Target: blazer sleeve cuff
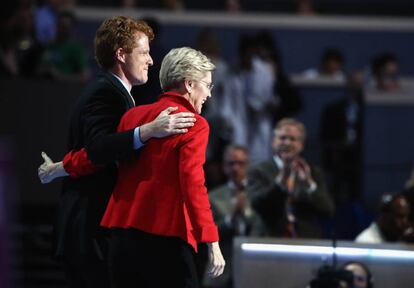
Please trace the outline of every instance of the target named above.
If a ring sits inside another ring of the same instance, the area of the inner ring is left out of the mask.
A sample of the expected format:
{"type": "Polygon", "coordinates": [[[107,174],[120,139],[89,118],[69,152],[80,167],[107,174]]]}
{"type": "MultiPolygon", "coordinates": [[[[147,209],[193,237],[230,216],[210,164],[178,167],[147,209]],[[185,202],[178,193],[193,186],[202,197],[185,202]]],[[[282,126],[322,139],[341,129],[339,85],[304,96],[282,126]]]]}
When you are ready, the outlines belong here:
{"type": "Polygon", "coordinates": [[[63,160],[63,167],[66,172],[73,178],[78,178],[82,176],[88,175],[93,173],[100,169],[101,166],[95,165],[89,160],[87,156],[86,149],[82,148],[81,150],[77,151],[73,150],[66,154],[63,160]]]}
{"type": "Polygon", "coordinates": [[[198,242],[205,242],[207,243],[219,241],[219,236],[218,229],[216,225],[213,226],[205,227],[199,230],[197,230],[196,229],[195,234],[197,241],[198,242]]]}

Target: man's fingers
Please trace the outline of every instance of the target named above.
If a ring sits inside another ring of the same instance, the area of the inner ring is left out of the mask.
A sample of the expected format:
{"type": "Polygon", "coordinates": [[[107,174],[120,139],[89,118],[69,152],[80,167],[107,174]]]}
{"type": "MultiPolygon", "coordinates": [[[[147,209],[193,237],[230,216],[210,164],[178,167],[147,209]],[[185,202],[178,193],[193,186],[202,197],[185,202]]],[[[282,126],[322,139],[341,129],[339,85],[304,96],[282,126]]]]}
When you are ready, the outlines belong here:
{"type": "Polygon", "coordinates": [[[48,178],[48,174],[46,172],[42,171],[43,172],[39,172],[39,174],[38,174],[40,182],[43,184],[49,183],[51,180],[49,176],[48,178]]]}
{"type": "Polygon", "coordinates": [[[171,125],[171,128],[174,129],[188,128],[194,126],[194,123],[192,122],[181,122],[179,123],[175,123],[171,125]]]}
{"type": "Polygon", "coordinates": [[[53,163],[52,159],[49,157],[48,156],[45,152],[42,152],[41,155],[45,162],[49,164],[53,163]]]}
{"type": "Polygon", "coordinates": [[[43,171],[39,171],[38,175],[39,179],[42,184],[48,183],[47,178],[47,174],[43,171]]]}
{"type": "Polygon", "coordinates": [[[196,119],[194,118],[176,118],[172,121],[175,123],[192,123],[196,122],[196,119]]]}
{"type": "Polygon", "coordinates": [[[40,180],[42,184],[46,184],[50,182],[50,180],[46,178],[40,178],[40,180]]]}
{"type": "Polygon", "coordinates": [[[178,109],[178,107],[169,107],[167,108],[160,113],[161,115],[161,113],[169,115],[170,113],[178,109]]]}
{"type": "Polygon", "coordinates": [[[180,112],[173,115],[175,116],[173,117],[178,118],[189,118],[193,119],[194,122],[196,120],[193,113],[187,112],[180,112]]]}
{"type": "Polygon", "coordinates": [[[188,129],[172,129],[171,132],[171,134],[180,134],[187,133],[188,131],[188,129]]]}

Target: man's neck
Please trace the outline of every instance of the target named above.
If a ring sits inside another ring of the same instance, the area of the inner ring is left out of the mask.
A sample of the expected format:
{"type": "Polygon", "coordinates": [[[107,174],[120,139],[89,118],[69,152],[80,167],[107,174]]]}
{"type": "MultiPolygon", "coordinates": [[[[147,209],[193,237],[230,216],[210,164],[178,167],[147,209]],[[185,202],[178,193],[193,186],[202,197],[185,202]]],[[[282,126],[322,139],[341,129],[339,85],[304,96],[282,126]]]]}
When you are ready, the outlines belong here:
{"type": "Polygon", "coordinates": [[[244,179],[240,181],[241,180],[230,180],[228,181],[228,185],[233,188],[242,189],[243,191],[247,185],[247,178],[244,178],[244,179]]]}
{"type": "Polygon", "coordinates": [[[274,153],[273,158],[275,162],[276,162],[278,166],[281,165],[281,166],[288,165],[289,165],[294,162],[297,157],[293,158],[288,158],[290,159],[284,158],[282,158],[278,153],[274,153]]]}
{"type": "Polygon", "coordinates": [[[380,219],[376,222],[379,232],[386,242],[396,242],[400,240],[398,236],[394,235],[394,233],[388,231],[386,227],[387,227],[387,224],[382,223],[380,219]]]}
{"type": "Polygon", "coordinates": [[[121,69],[115,67],[109,70],[109,72],[117,78],[123,85],[127,90],[130,93],[132,89],[132,84],[127,78],[121,69]]]}

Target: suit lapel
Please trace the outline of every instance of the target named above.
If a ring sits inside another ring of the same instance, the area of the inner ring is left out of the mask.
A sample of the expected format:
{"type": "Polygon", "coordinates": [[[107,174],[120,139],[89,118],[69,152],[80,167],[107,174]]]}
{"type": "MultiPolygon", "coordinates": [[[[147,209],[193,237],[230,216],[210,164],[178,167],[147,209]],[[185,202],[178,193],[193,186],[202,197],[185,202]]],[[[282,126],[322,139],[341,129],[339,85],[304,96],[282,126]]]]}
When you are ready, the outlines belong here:
{"type": "Polygon", "coordinates": [[[274,160],[269,160],[267,163],[266,167],[265,167],[264,171],[266,171],[269,177],[269,178],[274,179],[275,175],[277,175],[279,172],[279,168],[276,164],[274,160]]]}
{"type": "Polygon", "coordinates": [[[106,71],[103,75],[104,78],[122,94],[123,98],[124,101],[128,109],[135,107],[135,106],[128,91],[125,88],[119,80],[114,77],[111,73],[107,72],[106,71]]]}

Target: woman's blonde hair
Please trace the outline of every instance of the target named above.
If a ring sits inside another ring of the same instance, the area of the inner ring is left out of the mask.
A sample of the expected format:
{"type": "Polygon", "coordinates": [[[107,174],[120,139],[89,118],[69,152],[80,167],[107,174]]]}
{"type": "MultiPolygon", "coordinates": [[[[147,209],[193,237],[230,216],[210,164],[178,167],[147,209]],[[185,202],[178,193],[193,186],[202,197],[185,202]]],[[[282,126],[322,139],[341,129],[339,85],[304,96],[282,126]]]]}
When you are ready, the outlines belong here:
{"type": "Polygon", "coordinates": [[[178,88],[179,83],[187,79],[196,80],[200,80],[205,76],[206,72],[214,71],[215,66],[208,57],[199,51],[188,47],[174,48],[165,56],[162,62],[159,75],[161,88],[164,91],[174,88],[178,88]]]}

